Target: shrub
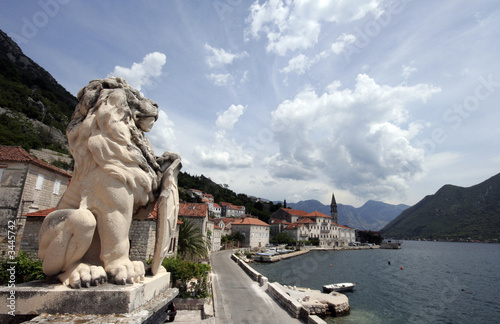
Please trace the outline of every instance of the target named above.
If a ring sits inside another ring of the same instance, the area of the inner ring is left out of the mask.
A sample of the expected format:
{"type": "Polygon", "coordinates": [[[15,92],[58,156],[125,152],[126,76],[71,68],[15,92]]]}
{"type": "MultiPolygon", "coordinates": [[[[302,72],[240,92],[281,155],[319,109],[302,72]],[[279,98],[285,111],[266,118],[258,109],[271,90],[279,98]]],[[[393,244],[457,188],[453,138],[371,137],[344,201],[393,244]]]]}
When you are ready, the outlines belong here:
{"type": "Polygon", "coordinates": [[[205,298],[210,296],[210,292],[207,281],[207,272],[211,271],[210,265],[197,263],[189,261],[185,261],[180,258],[175,258],[165,258],[162,263],[166,270],[171,273],[171,279],[179,289],[179,297],[184,298],[205,298]],[[190,284],[192,279],[196,279],[196,284],[190,284]]]}
{"type": "Polygon", "coordinates": [[[42,261],[29,258],[29,255],[22,251],[20,251],[19,255],[12,260],[8,259],[3,260],[0,264],[0,285],[7,285],[9,282],[11,274],[8,270],[14,266],[15,272],[15,284],[19,284],[25,282],[36,280],[44,279],[45,276],[42,270],[42,261]]]}

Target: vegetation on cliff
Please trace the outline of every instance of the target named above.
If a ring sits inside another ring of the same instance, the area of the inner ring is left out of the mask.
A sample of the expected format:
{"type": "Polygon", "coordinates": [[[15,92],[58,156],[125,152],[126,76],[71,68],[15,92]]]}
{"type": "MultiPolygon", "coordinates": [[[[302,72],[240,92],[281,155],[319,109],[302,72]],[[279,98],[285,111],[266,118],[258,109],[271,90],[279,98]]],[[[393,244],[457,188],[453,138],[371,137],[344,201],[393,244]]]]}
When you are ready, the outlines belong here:
{"type": "Polygon", "coordinates": [[[18,145],[27,150],[34,148],[49,148],[59,151],[67,151],[65,140],[63,135],[77,103],[77,99],[67,91],[45,70],[24,54],[17,44],[10,39],[4,32],[0,30],[0,109],[0,145],[18,145]]]}
{"type": "Polygon", "coordinates": [[[496,241],[500,240],[500,173],[483,182],[471,187],[465,188],[452,185],[445,185],[434,194],[427,196],[414,206],[408,209],[381,230],[385,237],[440,240],[465,240],[496,241]]]}

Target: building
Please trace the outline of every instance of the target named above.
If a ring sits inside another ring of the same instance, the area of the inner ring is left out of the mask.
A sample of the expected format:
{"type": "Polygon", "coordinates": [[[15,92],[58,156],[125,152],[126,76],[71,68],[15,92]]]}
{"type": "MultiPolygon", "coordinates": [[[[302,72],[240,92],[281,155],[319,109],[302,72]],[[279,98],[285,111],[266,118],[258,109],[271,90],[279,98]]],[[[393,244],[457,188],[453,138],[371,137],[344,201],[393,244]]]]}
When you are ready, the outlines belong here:
{"type": "Polygon", "coordinates": [[[315,239],[319,241],[319,246],[327,248],[338,246],[338,239],[339,235],[338,230],[338,225],[334,223],[331,217],[316,211],[308,214],[302,218],[302,220],[307,219],[312,221],[313,223],[309,223],[309,239],[315,239]]]}
{"type": "Polygon", "coordinates": [[[307,212],[301,210],[297,210],[286,208],[281,208],[276,211],[270,216],[270,219],[279,219],[284,220],[290,223],[294,223],[298,221],[300,219],[308,214],[307,212]]]}
{"type": "Polygon", "coordinates": [[[270,218],[269,220],[270,228],[270,233],[271,237],[276,235],[282,232],[288,225],[293,224],[283,219],[270,218]]]}
{"type": "Polygon", "coordinates": [[[331,217],[333,222],[337,224],[338,224],[338,219],[337,204],[335,198],[334,193],[332,193],[332,198],[330,207],[331,211],[331,217]]]}
{"type": "Polygon", "coordinates": [[[245,237],[245,241],[242,246],[253,248],[258,248],[267,246],[269,244],[270,234],[269,230],[270,226],[264,222],[256,218],[250,217],[243,217],[235,220],[231,225],[232,233],[238,232],[242,233],[245,237]]]}
{"type": "Polygon", "coordinates": [[[220,250],[221,243],[221,238],[223,234],[222,228],[215,223],[213,219],[209,219],[208,205],[204,203],[179,203],[179,213],[178,215],[179,219],[187,219],[192,222],[195,226],[199,228],[202,234],[207,240],[210,243],[211,247],[209,251],[216,251],[220,250]]]}
{"type": "Polygon", "coordinates": [[[281,208],[272,214],[269,221],[271,229],[272,236],[282,232],[287,232],[297,241],[317,241],[319,247],[330,248],[346,246],[350,243],[355,242],[355,230],[346,226],[338,225],[338,219],[337,204],[333,193],[330,207],[331,215],[329,216],[317,211],[310,213],[301,210],[297,210],[286,208],[281,208]]]}
{"type": "Polygon", "coordinates": [[[356,230],[347,226],[343,225],[338,225],[339,231],[339,246],[348,246],[350,242],[351,243],[354,243],[356,240],[356,236],[355,234],[356,230]]]}
{"type": "Polygon", "coordinates": [[[179,203],[179,211],[178,215],[179,219],[185,218],[195,224],[195,226],[199,228],[204,237],[207,237],[208,227],[208,205],[203,203],[179,203]]]}
{"type": "Polygon", "coordinates": [[[202,201],[202,203],[204,203],[208,205],[209,215],[211,217],[220,218],[221,216],[221,206],[216,203],[205,198],[203,198],[202,201]]]}
{"type": "Polygon", "coordinates": [[[219,204],[215,203],[212,204],[212,209],[213,217],[220,218],[222,217],[221,212],[221,206],[219,204]]]}
{"type": "Polygon", "coordinates": [[[227,202],[220,202],[219,204],[221,207],[221,217],[241,217],[241,216],[245,215],[245,206],[237,206],[227,202]]]}
{"type": "Polygon", "coordinates": [[[68,187],[69,182],[71,178],[71,174],[34,157],[20,147],[0,146],[0,250],[3,256],[10,247],[7,240],[7,233],[8,225],[16,225],[15,231],[17,235],[15,248],[16,253],[19,251],[21,239],[23,235],[25,219],[22,215],[28,213],[55,207],[68,187]]]}

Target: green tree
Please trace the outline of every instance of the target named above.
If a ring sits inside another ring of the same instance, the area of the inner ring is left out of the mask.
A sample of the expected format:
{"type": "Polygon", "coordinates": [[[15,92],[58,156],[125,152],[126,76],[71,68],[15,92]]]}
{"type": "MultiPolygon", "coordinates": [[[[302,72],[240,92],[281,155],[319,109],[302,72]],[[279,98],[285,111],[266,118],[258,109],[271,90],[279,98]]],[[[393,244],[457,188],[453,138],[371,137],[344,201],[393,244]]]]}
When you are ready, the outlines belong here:
{"type": "Polygon", "coordinates": [[[207,240],[203,235],[200,229],[191,221],[189,219],[183,218],[182,220],[183,224],[181,224],[179,228],[178,249],[178,253],[180,257],[184,260],[193,260],[197,259],[206,258],[208,255],[210,243],[207,240]]]}
{"type": "Polygon", "coordinates": [[[276,244],[274,243],[281,244],[290,244],[288,245],[295,243],[294,239],[293,238],[289,233],[283,232],[274,236],[270,239],[270,243],[276,244]]]}
{"type": "Polygon", "coordinates": [[[198,263],[182,260],[179,258],[165,258],[162,263],[166,270],[171,273],[172,279],[176,287],[179,287],[179,297],[184,298],[204,298],[210,296],[210,289],[207,283],[207,274],[212,268],[207,264],[198,263]],[[196,277],[196,281],[193,283],[192,279],[196,277]]]}
{"type": "Polygon", "coordinates": [[[245,237],[241,232],[237,231],[233,233],[228,237],[229,240],[238,242],[243,243],[245,242],[245,237]]]}

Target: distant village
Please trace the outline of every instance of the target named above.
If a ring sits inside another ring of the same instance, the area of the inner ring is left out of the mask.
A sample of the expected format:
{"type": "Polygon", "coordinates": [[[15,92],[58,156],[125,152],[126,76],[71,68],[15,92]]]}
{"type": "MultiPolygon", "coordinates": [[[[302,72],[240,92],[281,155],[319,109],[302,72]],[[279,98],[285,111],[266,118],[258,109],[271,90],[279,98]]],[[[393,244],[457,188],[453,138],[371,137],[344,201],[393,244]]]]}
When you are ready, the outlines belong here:
{"type": "MultiPolygon", "coordinates": [[[[332,248],[348,246],[356,241],[356,229],[338,224],[337,205],[333,193],[331,204],[331,215],[326,215],[316,211],[311,213],[282,207],[271,214],[268,224],[245,212],[245,206],[237,206],[227,202],[215,203],[212,195],[196,189],[188,189],[187,194],[199,203],[181,202],[179,208],[179,215],[178,225],[182,224],[182,219],[188,219],[197,227],[210,244],[211,252],[227,247],[221,238],[237,232],[242,233],[244,240],[239,246],[256,250],[267,247],[272,237],[281,233],[287,233],[299,245],[313,242],[320,248],[332,248]]],[[[15,244],[16,254],[21,250],[29,254],[36,255],[38,248],[38,233],[45,216],[52,212],[67,188],[71,178],[71,174],[46,162],[54,158],[52,153],[47,150],[27,152],[20,147],[0,146],[0,210],[1,233],[0,250],[3,255],[15,244]],[[7,239],[8,222],[15,218],[15,242],[7,239]]],[[[146,260],[152,257],[155,243],[156,223],[156,208],[147,219],[133,221],[130,232],[131,249],[130,253],[131,259],[146,260]]],[[[171,248],[173,255],[176,250],[175,246],[171,248]]]]}

